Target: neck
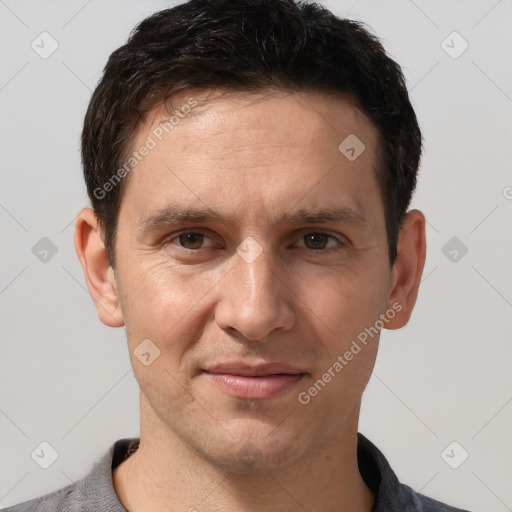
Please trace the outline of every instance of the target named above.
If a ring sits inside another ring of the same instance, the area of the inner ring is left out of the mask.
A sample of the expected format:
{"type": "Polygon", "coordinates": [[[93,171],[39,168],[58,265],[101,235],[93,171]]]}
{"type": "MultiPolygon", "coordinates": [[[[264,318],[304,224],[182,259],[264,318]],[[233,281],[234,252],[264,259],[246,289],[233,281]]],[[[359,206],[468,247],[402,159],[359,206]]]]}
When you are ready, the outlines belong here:
{"type": "Polygon", "coordinates": [[[157,421],[150,426],[141,415],[141,433],[139,450],[114,470],[114,486],[122,504],[130,512],[141,512],[145,510],[162,511],[214,512],[219,511],[256,512],[266,511],[329,510],[340,512],[371,512],[374,500],[373,494],[365,484],[359,472],[357,460],[357,422],[346,421],[338,436],[312,455],[284,468],[260,469],[235,472],[223,467],[219,467],[191,449],[169,430],[156,428],[157,421]]]}

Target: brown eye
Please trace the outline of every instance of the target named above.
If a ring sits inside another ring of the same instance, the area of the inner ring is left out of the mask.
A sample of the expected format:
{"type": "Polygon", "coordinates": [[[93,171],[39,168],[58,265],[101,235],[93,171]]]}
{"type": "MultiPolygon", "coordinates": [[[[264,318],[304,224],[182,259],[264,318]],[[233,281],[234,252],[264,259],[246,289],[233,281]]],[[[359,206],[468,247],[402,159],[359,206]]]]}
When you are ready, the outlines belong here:
{"type": "Polygon", "coordinates": [[[329,241],[332,237],[326,234],[322,233],[307,233],[303,238],[305,244],[308,249],[317,250],[325,249],[329,241]]]}
{"type": "Polygon", "coordinates": [[[188,232],[187,233],[183,233],[179,235],[178,239],[181,246],[188,249],[200,249],[204,241],[204,235],[198,233],[188,232]]]}

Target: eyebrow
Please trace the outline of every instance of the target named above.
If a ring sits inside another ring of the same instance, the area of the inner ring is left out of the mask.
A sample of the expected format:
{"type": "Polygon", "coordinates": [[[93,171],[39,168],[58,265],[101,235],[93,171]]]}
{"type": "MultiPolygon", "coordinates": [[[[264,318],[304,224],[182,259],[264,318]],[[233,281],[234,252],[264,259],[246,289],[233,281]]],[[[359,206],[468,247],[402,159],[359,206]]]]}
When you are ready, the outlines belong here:
{"type": "Polygon", "coordinates": [[[171,205],[161,210],[159,210],[147,216],[142,216],[137,225],[137,231],[142,234],[164,226],[172,226],[181,223],[205,223],[214,221],[226,225],[231,223],[209,208],[196,209],[188,207],[184,208],[177,205],[171,205]]]}
{"type": "Polygon", "coordinates": [[[324,208],[309,210],[301,209],[290,213],[284,214],[282,218],[278,221],[278,224],[288,224],[292,225],[330,223],[359,225],[363,226],[369,224],[360,212],[350,207],[336,207],[334,208],[324,208]]]}
{"type": "MultiPolygon", "coordinates": [[[[197,224],[214,222],[231,227],[234,223],[233,219],[226,218],[209,208],[200,208],[184,207],[177,205],[170,205],[163,209],[141,217],[136,228],[139,234],[148,233],[165,226],[169,227],[182,223],[193,223],[197,224]]],[[[350,207],[335,207],[333,208],[301,209],[286,213],[275,223],[279,225],[295,225],[328,223],[352,225],[358,227],[368,227],[368,222],[361,213],[350,207]]]]}

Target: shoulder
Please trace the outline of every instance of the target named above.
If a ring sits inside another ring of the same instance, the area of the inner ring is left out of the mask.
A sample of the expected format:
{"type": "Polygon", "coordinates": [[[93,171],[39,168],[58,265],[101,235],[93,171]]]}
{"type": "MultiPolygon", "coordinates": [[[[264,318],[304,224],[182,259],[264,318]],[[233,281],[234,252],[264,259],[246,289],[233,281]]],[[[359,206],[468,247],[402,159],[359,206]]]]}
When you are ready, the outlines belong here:
{"type": "Polygon", "coordinates": [[[375,496],[375,503],[374,512],[470,512],[446,504],[428,497],[415,491],[407,485],[400,482],[383,453],[370,441],[359,432],[358,437],[358,462],[361,475],[368,486],[373,492],[375,496]]]}
{"type": "Polygon", "coordinates": [[[90,511],[113,512],[126,512],[118,498],[113,485],[112,476],[113,469],[127,456],[134,445],[138,443],[138,438],[120,439],[111,446],[109,450],[95,463],[93,468],[85,477],[70,485],[42,496],[1,510],[0,512],[86,512],[90,511]]]}
{"type": "Polygon", "coordinates": [[[412,510],[420,512],[471,512],[465,509],[460,509],[433,499],[420,493],[416,493],[413,489],[406,485],[400,484],[405,494],[409,494],[415,503],[415,508],[411,509],[412,510]]]}
{"type": "Polygon", "coordinates": [[[32,500],[27,501],[1,510],[1,512],[44,512],[53,511],[57,512],[64,511],[74,512],[81,509],[76,507],[76,483],[32,500]]]}
{"type": "Polygon", "coordinates": [[[456,508],[446,504],[440,502],[426,496],[420,494],[418,495],[420,503],[421,503],[423,512],[469,512],[468,510],[456,508]]]}

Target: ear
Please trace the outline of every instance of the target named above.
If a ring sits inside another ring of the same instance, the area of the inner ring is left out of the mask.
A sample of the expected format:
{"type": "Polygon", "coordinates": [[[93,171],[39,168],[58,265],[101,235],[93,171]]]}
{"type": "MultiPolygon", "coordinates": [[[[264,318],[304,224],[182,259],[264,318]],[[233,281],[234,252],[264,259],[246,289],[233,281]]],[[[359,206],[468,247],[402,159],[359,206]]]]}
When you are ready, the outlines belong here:
{"type": "Polygon", "coordinates": [[[417,210],[411,210],[407,214],[400,232],[397,250],[397,256],[392,271],[390,293],[387,307],[396,311],[396,315],[386,323],[385,328],[390,329],[397,329],[407,325],[416,301],[426,256],[425,219],[423,213],[417,210]]]}
{"type": "Polygon", "coordinates": [[[96,215],[91,208],[82,209],[76,218],[74,240],[75,248],[83,270],[88,289],[95,304],[100,321],[109,327],[120,327],[125,325],[118,298],[118,292],[114,272],[109,262],[107,252],[103,240],[103,236],[96,215]]]}

